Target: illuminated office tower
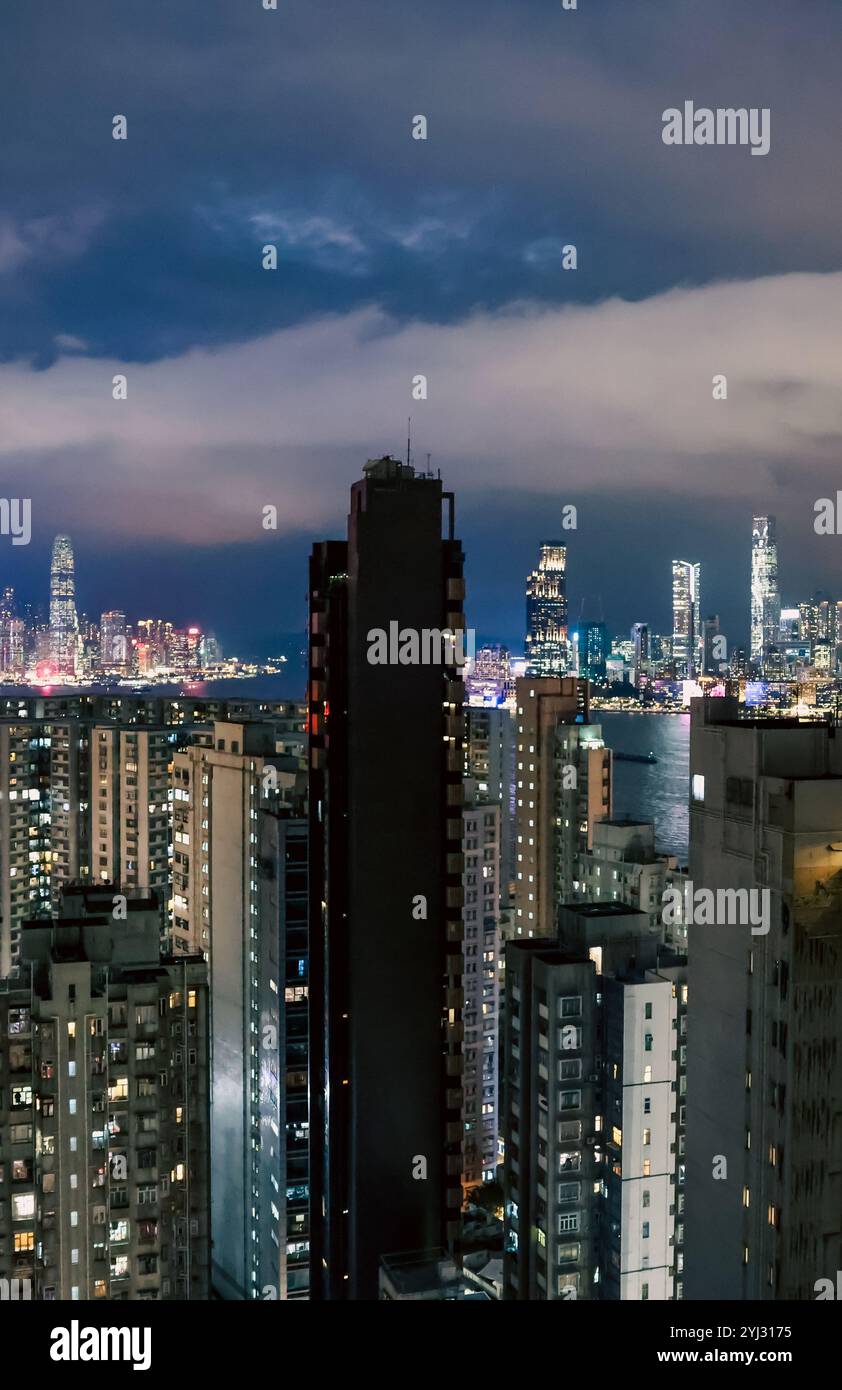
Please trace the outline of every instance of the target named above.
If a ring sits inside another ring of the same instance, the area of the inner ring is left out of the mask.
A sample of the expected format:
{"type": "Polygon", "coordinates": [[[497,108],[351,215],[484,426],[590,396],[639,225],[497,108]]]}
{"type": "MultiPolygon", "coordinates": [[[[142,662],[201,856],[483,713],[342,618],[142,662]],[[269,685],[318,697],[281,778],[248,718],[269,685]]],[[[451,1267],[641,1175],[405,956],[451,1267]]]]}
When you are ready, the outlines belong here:
{"type": "Polygon", "coordinates": [[[507,697],[510,680],[510,657],[508,648],[500,644],[482,646],[477,651],[465,681],[466,695],[470,703],[498,705],[507,697]]]}
{"type": "Polygon", "coordinates": [[[727,646],[722,635],[719,615],[711,615],[703,620],[702,628],[703,638],[702,647],[703,655],[701,673],[705,675],[719,675],[721,666],[726,665],[727,646]]]}
{"type": "Polygon", "coordinates": [[[644,623],[635,623],[631,630],[631,637],[634,644],[633,671],[633,684],[639,689],[651,671],[650,654],[650,645],[649,626],[644,623]]]}
{"type": "Polygon", "coordinates": [[[718,914],[722,925],[689,927],[689,983],[692,1017],[688,1075],[687,1298],[728,1303],[741,1300],[814,1301],[818,1277],[835,1278],[842,1254],[842,1204],[839,1199],[839,1116],[842,1111],[842,900],[839,869],[842,834],[842,745],[837,728],[823,721],[769,718],[741,719],[736,697],[693,701],[690,743],[690,877],[695,889],[729,893],[718,914]]]}
{"type": "Polygon", "coordinates": [[[190,667],[190,646],[187,632],[182,630],[172,630],[169,636],[166,652],[166,666],[175,674],[188,674],[190,667]]]}
{"type": "Polygon", "coordinates": [[[78,638],[78,623],[75,602],[75,575],[74,556],[70,536],[59,535],[54,538],[51,563],[50,600],[50,660],[57,674],[72,676],[76,673],[78,638]]]}
{"type": "Polygon", "coordinates": [[[500,919],[500,806],[480,795],[474,779],[465,779],[464,832],[464,960],[463,1119],[464,1125],[462,1182],[466,1189],[495,1178],[498,1159],[498,1066],[500,919]]]}
{"type": "Polygon", "coordinates": [[[609,648],[606,625],[602,622],[590,622],[581,625],[579,640],[579,675],[583,678],[596,682],[604,682],[606,677],[606,661],[609,648]]]}
{"type": "Polygon", "coordinates": [[[209,958],[211,995],[213,1231],[213,1287],[226,1300],[306,1297],[309,1265],[307,1048],[308,1022],[307,825],[304,796],[306,773],[303,757],[275,753],[283,731],[269,721],[215,721],[208,735],[175,755],[173,762],[174,810],[174,954],[201,949],[209,958]]]}
{"type": "Polygon", "coordinates": [[[311,945],[312,1298],[337,1300],[377,1298],[381,1257],[451,1245],[460,1230],[462,1125],[463,681],[456,663],[379,665],[369,660],[371,632],[389,632],[392,622],[410,630],[464,630],[463,552],[454,530],[454,499],[438,479],[388,457],[370,461],[352,489],[347,540],[318,543],[311,556],[309,693],[311,945]]]}
{"type": "Polygon", "coordinates": [[[207,1300],[210,1296],[208,1029],[207,967],[200,956],[176,961],[160,955],[160,905],[152,895],[126,894],[125,921],[112,917],[113,899],[119,884],[65,893],[59,916],[28,921],[23,925],[21,979],[0,984],[0,1055],[7,1112],[0,1130],[0,1279],[29,1279],[33,1299],[50,1301],[207,1300]]]}
{"type": "Polygon", "coordinates": [[[580,852],[592,848],[593,825],[612,812],[612,755],[603,742],[600,726],[589,722],[588,682],[570,677],[523,678],[517,681],[516,809],[515,820],[516,858],[515,927],[520,935],[548,936],[554,933],[558,904],[573,897],[580,852]]]}
{"type": "Polygon", "coordinates": [[[198,662],[201,669],[206,669],[211,666],[218,664],[222,661],[222,647],[214,635],[206,634],[200,637],[198,651],[198,662]]]}
{"type": "Polygon", "coordinates": [[[172,623],[153,619],[142,619],[136,625],[136,629],[139,652],[139,667],[141,674],[156,674],[168,666],[168,650],[172,641],[173,627],[172,623]]]}
{"type": "Polygon", "coordinates": [[[540,676],[565,676],[569,669],[568,620],[566,585],[566,547],[558,542],[546,542],[541,545],[539,565],[527,578],[526,602],[526,649],[527,671],[540,676]]]}
{"type": "Polygon", "coordinates": [[[119,674],[127,674],[131,668],[129,641],[127,631],[126,614],[120,611],[114,610],[102,614],[100,628],[101,632],[100,649],[101,666],[104,671],[119,674]]]}
{"type": "Polygon", "coordinates": [[[700,615],[700,564],[675,559],[672,563],[673,604],[673,633],[672,652],[676,678],[680,680],[693,678],[699,673],[701,665],[701,646],[703,638],[700,615]]]}
{"type": "Polygon", "coordinates": [[[758,674],[766,674],[772,652],[778,649],[780,637],[780,596],[778,584],[778,559],[776,535],[776,522],[774,516],[755,516],[752,521],[751,614],[750,658],[758,674]]]}
{"type": "Polygon", "coordinates": [[[827,658],[821,659],[822,655],[820,648],[830,648],[833,653],[833,665],[835,669],[835,650],[841,638],[837,615],[839,607],[818,591],[811,602],[799,604],[800,634],[802,642],[809,647],[808,660],[814,664],[827,666],[827,658]]]}
{"type": "Polygon", "coordinates": [[[0,674],[16,674],[16,664],[13,654],[13,624],[15,620],[15,608],[14,589],[8,586],[3,592],[0,601],[0,674]]]}

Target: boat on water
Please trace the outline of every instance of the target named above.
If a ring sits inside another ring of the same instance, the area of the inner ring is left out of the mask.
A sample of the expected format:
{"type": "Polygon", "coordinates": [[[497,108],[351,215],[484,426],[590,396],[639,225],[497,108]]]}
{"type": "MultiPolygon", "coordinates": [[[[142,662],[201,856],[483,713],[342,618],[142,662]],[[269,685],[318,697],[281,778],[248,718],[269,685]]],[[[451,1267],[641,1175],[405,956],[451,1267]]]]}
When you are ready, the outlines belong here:
{"type": "Polygon", "coordinates": [[[651,750],[646,754],[629,753],[614,751],[614,758],[620,761],[625,761],[638,763],[651,764],[657,763],[658,760],[655,754],[651,750]]]}

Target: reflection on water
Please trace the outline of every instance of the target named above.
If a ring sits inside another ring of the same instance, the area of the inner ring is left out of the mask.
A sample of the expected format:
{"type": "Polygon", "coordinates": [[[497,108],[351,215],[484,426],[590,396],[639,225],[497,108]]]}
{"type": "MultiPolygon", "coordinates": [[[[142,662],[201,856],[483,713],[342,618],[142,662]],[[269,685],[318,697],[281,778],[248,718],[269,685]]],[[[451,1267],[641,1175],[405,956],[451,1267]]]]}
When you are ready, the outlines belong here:
{"type": "Polygon", "coordinates": [[[614,760],[614,815],[655,821],[656,846],[662,852],[677,855],[681,864],[687,864],[689,823],[688,812],[689,738],[690,714],[676,715],[594,711],[593,718],[602,725],[605,741],[614,751],[642,754],[652,751],[658,760],[654,765],[614,760]]]}

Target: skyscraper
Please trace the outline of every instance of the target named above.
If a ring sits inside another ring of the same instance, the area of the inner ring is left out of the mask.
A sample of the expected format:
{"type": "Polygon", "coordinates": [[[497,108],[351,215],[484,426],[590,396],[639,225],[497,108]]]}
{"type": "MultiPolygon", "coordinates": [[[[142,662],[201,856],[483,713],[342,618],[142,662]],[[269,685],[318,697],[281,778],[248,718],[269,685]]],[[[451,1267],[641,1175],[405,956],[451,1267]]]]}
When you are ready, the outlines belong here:
{"type": "Polygon", "coordinates": [[[57,674],[72,676],[76,673],[78,638],[78,622],[75,601],[75,581],[74,558],[70,536],[59,535],[54,538],[51,563],[50,608],[50,660],[57,674]]]}
{"type": "Polygon", "coordinates": [[[528,672],[535,675],[557,676],[566,675],[569,669],[567,597],[566,592],[566,547],[558,541],[541,543],[539,567],[527,577],[526,600],[526,655],[528,672]]]}
{"type": "Polygon", "coordinates": [[[713,924],[689,926],[689,989],[692,1019],[688,1076],[687,1297],[696,1300],[812,1300],[819,1276],[834,1277],[842,1254],[842,1205],[839,1200],[839,1117],[842,1112],[842,896],[839,873],[842,824],[842,748],[837,729],[825,723],[776,718],[741,719],[735,697],[693,701],[690,752],[690,878],[695,889],[727,894],[713,924]]]}
{"type": "Polygon", "coordinates": [[[673,607],[673,660],[677,679],[691,679],[701,670],[700,647],[702,640],[702,633],[700,613],[700,564],[681,560],[672,560],[673,607]]]}
{"type": "Polygon", "coordinates": [[[631,637],[634,644],[633,684],[639,688],[650,671],[650,638],[648,625],[644,623],[634,623],[631,630],[631,637]]]}
{"type": "Polygon", "coordinates": [[[370,461],[352,488],[347,541],[325,541],[314,546],[310,572],[309,790],[311,967],[310,974],[312,1299],[375,1299],[381,1256],[440,1247],[457,1237],[461,1204],[462,1094],[461,1084],[462,984],[463,681],[456,664],[378,664],[370,659],[377,631],[463,630],[463,552],[454,532],[454,498],[439,481],[389,457],[370,461]]]}
{"type": "Polygon", "coordinates": [[[500,952],[500,805],[479,793],[475,779],[466,779],[464,817],[465,903],[463,911],[465,941],[463,1075],[464,1097],[463,1184],[466,1189],[495,1178],[498,1160],[498,1027],[499,1011],[498,960],[500,952]]]}
{"type": "Polygon", "coordinates": [[[765,674],[772,648],[777,649],[779,642],[780,614],[780,595],[778,585],[778,561],[775,516],[754,516],[752,522],[751,608],[750,656],[758,674],[765,674]]]}
{"type": "Polygon", "coordinates": [[[579,675],[594,682],[604,682],[606,675],[606,660],[609,648],[606,625],[602,621],[585,623],[580,627],[579,648],[579,675]]]}
{"type": "Polygon", "coordinates": [[[130,671],[129,644],[125,612],[113,610],[102,614],[100,626],[100,661],[102,669],[107,672],[124,673],[130,671]]]}
{"type": "Polygon", "coordinates": [[[711,615],[703,620],[702,629],[703,638],[702,645],[702,674],[707,675],[718,675],[725,660],[724,653],[728,650],[722,635],[719,615],[711,615]]]}
{"type": "Polygon", "coordinates": [[[580,852],[591,848],[594,823],[612,813],[612,753],[603,743],[601,727],[589,722],[588,682],[571,678],[523,678],[517,681],[516,813],[515,818],[516,841],[515,924],[520,935],[548,936],[554,934],[558,904],[573,897],[580,852]]]}
{"type": "Polygon", "coordinates": [[[174,757],[174,927],[176,951],[202,949],[210,959],[212,1072],[212,1117],[211,1138],[213,1242],[212,1282],[216,1293],[229,1300],[267,1298],[295,1299],[306,1295],[308,1270],[307,935],[307,822],[303,800],[305,773],[303,756],[276,755],[285,724],[268,721],[214,721],[210,742],[197,742],[174,757]]]}

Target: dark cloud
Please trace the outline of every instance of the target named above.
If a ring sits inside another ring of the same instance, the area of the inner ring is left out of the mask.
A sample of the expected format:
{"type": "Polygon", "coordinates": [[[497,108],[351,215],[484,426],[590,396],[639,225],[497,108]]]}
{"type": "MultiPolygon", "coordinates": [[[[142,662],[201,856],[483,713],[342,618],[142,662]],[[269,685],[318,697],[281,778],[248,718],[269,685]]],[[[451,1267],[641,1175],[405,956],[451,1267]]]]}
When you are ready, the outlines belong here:
{"type": "MultiPolygon", "coordinates": [[[[283,0],[277,13],[249,0],[148,0],[142,5],[82,0],[61,7],[35,0],[9,10],[0,60],[0,173],[4,194],[0,237],[0,466],[12,491],[28,475],[38,529],[31,556],[13,558],[26,577],[51,528],[78,532],[93,604],[127,603],[142,577],[158,607],[212,597],[234,621],[239,585],[223,596],[227,563],[256,587],[275,576],[281,627],[295,630],[294,572],[251,527],[265,501],[281,506],[283,555],[301,561],[304,535],[342,525],[348,484],[366,455],[401,446],[404,416],[413,411],[421,456],[429,448],[459,491],[466,535],[483,539],[470,565],[481,626],[520,631],[520,586],[538,540],[547,499],[571,492],[604,521],[582,537],[571,584],[598,582],[618,623],[662,611],[669,583],[653,579],[677,547],[704,560],[715,604],[725,608],[744,584],[743,529],[753,507],[785,505],[800,559],[792,583],[829,582],[834,562],[811,542],[811,500],[827,490],[840,447],[838,305],[837,64],[842,18],[837,0],[682,0],[582,0],[576,13],[544,0],[319,0],[283,0]],[[688,98],[699,104],[771,108],[772,150],[762,159],[744,149],[668,148],[661,141],[661,111],[688,98]],[[430,401],[414,408],[406,380],[418,371],[431,376],[430,401]],[[716,415],[709,380],[716,370],[729,374],[729,401],[716,415]],[[109,380],[121,368],[130,374],[129,402],[112,403],[109,380]],[[278,244],[279,270],[263,272],[259,252],[267,240],[278,244]],[[573,241],[580,269],[561,272],[558,248],[573,241]],[[416,112],[429,118],[427,142],[409,138],[416,112]],[[128,117],[129,140],[110,139],[114,114],[128,117]]],[[[245,607],[242,631],[264,634],[263,617],[245,607]]]]}

